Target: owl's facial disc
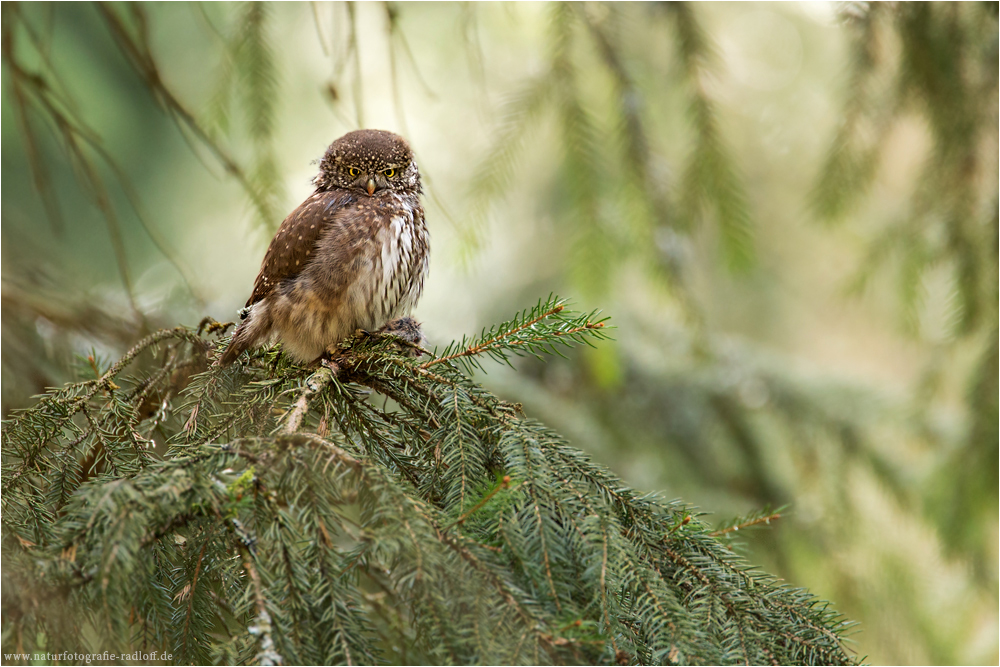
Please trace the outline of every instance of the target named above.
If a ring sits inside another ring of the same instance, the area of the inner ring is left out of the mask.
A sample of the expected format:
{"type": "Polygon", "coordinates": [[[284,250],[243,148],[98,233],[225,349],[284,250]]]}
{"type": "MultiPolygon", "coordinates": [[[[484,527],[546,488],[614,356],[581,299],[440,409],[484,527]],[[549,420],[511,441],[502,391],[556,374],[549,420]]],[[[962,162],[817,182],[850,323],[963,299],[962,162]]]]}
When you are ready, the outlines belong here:
{"type": "Polygon", "coordinates": [[[420,192],[420,177],[409,146],[403,138],[389,132],[374,130],[359,130],[345,135],[331,144],[320,164],[320,173],[313,181],[320,187],[337,186],[372,196],[384,189],[402,192],[420,192]]]}

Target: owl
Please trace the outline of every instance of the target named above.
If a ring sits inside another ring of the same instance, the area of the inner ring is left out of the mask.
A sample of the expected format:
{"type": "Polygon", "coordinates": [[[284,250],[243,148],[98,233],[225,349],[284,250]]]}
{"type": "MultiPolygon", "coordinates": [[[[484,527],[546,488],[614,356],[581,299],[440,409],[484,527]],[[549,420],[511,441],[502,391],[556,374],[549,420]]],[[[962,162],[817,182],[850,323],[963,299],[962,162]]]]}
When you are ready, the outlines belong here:
{"type": "Polygon", "coordinates": [[[320,162],[320,172],[314,179],[315,191],[284,220],[270,244],[250,296],[240,315],[243,319],[218,363],[231,364],[243,351],[279,340],[287,354],[301,363],[318,359],[329,348],[360,329],[374,331],[409,313],[420,296],[429,266],[429,235],[419,197],[422,191],[419,171],[408,143],[401,137],[388,131],[360,130],[348,133],[331,144],[320,162]]]}

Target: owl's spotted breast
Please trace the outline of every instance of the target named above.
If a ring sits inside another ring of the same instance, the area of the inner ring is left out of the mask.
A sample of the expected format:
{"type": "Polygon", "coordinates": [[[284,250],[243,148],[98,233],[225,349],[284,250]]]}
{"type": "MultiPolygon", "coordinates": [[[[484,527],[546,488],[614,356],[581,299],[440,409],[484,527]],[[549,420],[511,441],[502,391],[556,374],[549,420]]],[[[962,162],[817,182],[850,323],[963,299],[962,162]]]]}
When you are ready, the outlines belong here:
{"type": "Polygon", "coordinates": [[[317,190],[284,221],[270,244],[244,313],[245,318],[219,363],[230,363],[243,351],[278,338],[288,353],[299,361],[310,361],[358,329],[375,330],[412,310],[421,294],[429,263],[429,237],[420,200],[420,176],[406,141],[388,132],[361,131],[349,134],[333,143],[321,163],[321,174],[316,177],[317,190]]]}
{"type": "MultiPolygon", "coordinates": [[[[376,330],[390,320],[410,311],[420,296],[428,263],[428,236],[422,208],[415,196],[401,196],[393,193],[374,200],[362,200],[337,215],[317,243],[317,260],[306,267],[300,281],[306,290],[324,295],[324,301],[321,307],[327,313],[322,319],[330,323],[329,327],[342,327],[333,337],[338,340],[358,329],[376,330]]],[[[330,337],[324,331],[317,338],[330,337]]]]}
{"type": "Polygon", "coordinates": [[[411,202],[402,201],[399,209],[389,219],[389,224],[377,232],[381,249],[379,260],[381,271],[376,267],[374,284],[372,288],[372,301],[381,305],[379,309],[379,319],[385,322],[410,311],[421,294],[428,263],[426,227],[423,220],[423,214],[419,206],[413,207],[411,202]]]}

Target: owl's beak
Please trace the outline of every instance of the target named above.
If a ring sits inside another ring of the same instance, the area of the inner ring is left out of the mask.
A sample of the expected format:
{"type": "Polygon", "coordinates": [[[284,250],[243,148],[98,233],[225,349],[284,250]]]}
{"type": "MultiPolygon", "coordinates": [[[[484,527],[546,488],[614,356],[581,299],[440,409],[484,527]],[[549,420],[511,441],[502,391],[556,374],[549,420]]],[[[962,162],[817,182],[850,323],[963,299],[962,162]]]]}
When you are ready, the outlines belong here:
{"type": "Polygon", "coordinates": [[[367,182],[367,189],[369,196],[373,195],[376,187],[374,180],[370,177],[367,182]]]}

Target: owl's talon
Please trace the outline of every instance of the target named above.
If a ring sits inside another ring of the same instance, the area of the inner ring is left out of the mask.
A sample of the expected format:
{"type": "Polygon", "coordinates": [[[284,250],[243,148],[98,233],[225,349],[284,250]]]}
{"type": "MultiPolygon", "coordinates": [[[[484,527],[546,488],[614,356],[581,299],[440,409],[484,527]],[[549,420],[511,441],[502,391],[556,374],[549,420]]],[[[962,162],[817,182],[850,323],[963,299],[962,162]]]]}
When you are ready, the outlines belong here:
{"type": "Polygon", "coordinates": [[[396,340],[402,353],[416,358],[422,354],[430,354],[421,346],[425,341],[420,324],[413,318],[409,316],[405,316],[386,323],[377,333],[382,336],[389,336],[396,340]]]}

